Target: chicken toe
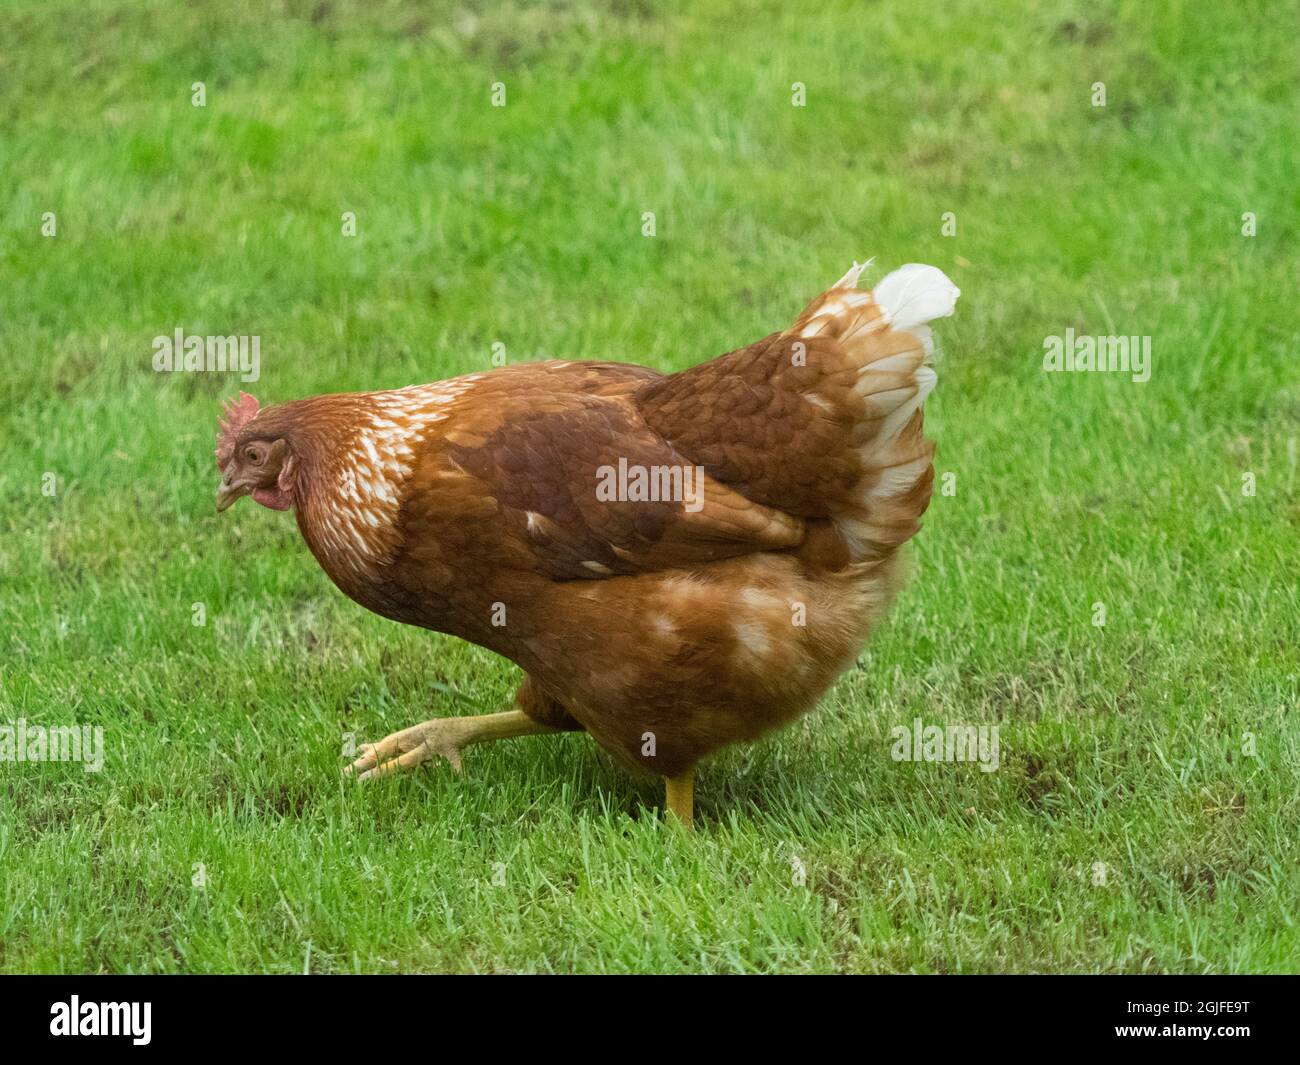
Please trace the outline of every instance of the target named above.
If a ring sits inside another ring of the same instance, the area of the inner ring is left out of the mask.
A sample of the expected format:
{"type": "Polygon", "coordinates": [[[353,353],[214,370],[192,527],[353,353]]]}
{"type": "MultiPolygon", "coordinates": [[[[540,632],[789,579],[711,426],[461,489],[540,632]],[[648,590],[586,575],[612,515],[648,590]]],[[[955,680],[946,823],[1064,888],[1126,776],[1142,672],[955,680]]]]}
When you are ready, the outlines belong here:
{"type": "Polygon", "coordinates": [[[344,774],[363,781],[407,770],[428,761],[443,757],[458,774],[462,771],[461,749],[473,743],[533,734],[548,734],[558,731],[533,720],[521,711],[515,710],[501,713],[466,717],[435,718],[389,735],[377,743],[361,745],[359,757],[344,769],[344,774]]]}

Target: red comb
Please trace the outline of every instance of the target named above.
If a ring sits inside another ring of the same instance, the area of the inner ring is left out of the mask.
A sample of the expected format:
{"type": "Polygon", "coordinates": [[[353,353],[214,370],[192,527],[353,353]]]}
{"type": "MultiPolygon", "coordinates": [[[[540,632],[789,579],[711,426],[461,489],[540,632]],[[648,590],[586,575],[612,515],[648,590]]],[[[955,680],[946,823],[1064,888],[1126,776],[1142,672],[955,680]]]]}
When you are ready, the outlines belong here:
{"type": "Polygon", "coordinates": [[[219,469],[223,469],[232,457],[238,435],[242,428],[255,417],[259,410],[258,401],[251,395],[241,391],[238,400],[226,400],[223,406],[223,416],[219,416],[219,431],[217,439],[216,456],[219,469]]]}

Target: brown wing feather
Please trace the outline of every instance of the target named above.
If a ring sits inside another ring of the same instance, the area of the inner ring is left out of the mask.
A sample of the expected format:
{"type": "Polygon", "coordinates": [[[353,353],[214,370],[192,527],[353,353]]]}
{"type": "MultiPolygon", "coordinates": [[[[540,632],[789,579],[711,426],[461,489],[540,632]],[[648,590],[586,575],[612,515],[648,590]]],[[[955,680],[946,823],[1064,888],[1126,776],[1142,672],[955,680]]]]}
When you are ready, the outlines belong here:
{"type": "Polygon", "coordinates": [[[577,393],[558,390],[541,366],[535,374],[512,374],[509,388],[479,390],[458,405],[455,427],[425,445],[403,506],[410,536],[445,536],[459,514],[469,519],[491,513],[504,560],[531,566],[552,579],[588,579],[694,565],[758,551],[787,549],[800,543],[806,532],[802,520],[756,503],[705,474],[697,483],[698,495],[694,501],[603,499],[597,491],[607,470],[625,465],[650,470],[689,467],[695,477],[697,465],[648,427],[624,394],[645,381],[624,373],[577,393]]]}

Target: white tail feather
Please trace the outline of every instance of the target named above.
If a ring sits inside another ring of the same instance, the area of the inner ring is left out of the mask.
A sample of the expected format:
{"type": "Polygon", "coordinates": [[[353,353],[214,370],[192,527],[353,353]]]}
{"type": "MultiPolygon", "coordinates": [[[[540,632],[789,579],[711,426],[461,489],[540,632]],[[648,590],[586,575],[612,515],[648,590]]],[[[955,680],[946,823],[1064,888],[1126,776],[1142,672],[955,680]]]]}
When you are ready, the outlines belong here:
{"type": "Polygon", "coordinates": [[[911,331],[934,319],[953,315],[960,291],[942,271],[935,267],[921,264],[907,264],[889,274],[876,285],[873,291],[874,298],[889,322],[896,329],[911,331]]]}

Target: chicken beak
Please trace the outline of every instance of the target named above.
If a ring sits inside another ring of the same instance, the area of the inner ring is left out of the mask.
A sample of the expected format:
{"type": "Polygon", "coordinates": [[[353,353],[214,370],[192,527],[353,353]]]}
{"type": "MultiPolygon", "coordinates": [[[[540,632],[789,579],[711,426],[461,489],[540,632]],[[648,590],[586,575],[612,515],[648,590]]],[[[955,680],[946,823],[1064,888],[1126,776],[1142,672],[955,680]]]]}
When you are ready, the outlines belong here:
{"type": "Polygon", "coordinates": [[[250,490],[246,484],[240,483],[231,483],[228,478],[223,478],[216,495],[216,510],[219,514],[241,497],[248,494],[250,490]]]}

